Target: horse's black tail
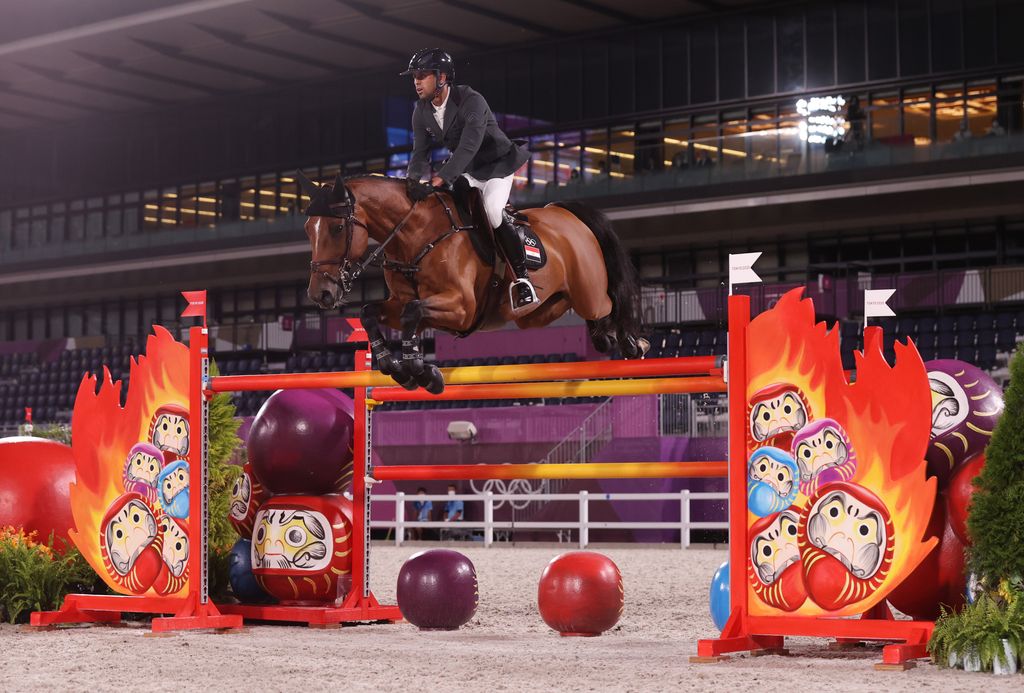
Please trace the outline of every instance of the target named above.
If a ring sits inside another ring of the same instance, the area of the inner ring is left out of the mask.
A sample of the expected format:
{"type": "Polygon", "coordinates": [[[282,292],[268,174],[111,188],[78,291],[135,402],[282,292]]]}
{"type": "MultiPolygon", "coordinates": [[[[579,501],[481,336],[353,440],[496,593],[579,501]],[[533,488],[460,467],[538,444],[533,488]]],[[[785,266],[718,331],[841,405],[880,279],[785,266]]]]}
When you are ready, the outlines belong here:
{"type": "Polygon", "coordinates": [[[640,338],[644,329],[642,316],[640,283],[638,274],[632,262],[614,231],[611,221],[600,211],[578,201],[566,201],[553,203],[572,213],[590,229],[598,241],[604,258],[608,280],[608,294],[612,301],[612,312],[609,319],[617,332],[623,354],[630,358],[632,347],[628,342],[640,338]]]}

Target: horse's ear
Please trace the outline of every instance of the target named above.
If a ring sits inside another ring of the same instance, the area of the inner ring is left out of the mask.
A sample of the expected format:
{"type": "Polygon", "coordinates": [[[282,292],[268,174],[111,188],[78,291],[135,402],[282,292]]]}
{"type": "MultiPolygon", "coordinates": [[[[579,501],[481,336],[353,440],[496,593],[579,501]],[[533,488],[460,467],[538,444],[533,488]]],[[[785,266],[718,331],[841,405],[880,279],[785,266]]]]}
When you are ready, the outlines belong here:
{"type": "Polygon", "coordinates": [[[302,189],[305,194],[311,198],[315,199],[322,189],[315,183],[308,179],[300,169],[296,173],[302,189]]]}

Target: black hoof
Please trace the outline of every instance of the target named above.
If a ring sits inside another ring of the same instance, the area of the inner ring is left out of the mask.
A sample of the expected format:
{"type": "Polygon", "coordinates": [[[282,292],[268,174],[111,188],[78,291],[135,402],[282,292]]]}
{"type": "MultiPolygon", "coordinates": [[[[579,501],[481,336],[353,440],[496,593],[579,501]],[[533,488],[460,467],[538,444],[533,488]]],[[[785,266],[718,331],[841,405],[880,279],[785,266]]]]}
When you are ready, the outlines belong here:
{"type": "Polygon", "coordinates": [[[384,357],[378,358],[378,369],[382,374],[394,376],[400,375],[402,371],[400,362],[393,356],[389,355],[384,357]]]}
{"type": "Polygon", "coordinates": [[[612,350],[613,346],[611,338],[608,334],[597,334],[592,336],[592,342],[596,350],[601,353],[607,353],[612,350]]]}
{"type": "Polygon", "coordinates": [[[403,369],[399,368],[397,371],[389,374],[396,383],[405,389],[410,391],[417,388],[417,384],[414,377],[403,369]]]}
{"type": "Polygon", "coordinates": [[[421,374],[417,378],[417,383],[429,393],[436,395],[441,394],[444,390],[445,385],[443,376],[437,367],[428,363],[421,374]]]}

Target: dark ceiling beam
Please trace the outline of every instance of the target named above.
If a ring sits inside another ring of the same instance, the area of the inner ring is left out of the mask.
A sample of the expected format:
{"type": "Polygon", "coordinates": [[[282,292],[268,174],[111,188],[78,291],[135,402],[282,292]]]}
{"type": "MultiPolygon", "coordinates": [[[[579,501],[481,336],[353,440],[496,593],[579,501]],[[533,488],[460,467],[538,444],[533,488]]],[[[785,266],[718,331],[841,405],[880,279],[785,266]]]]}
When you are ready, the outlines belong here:
{"type": "Polygon", "coordinates": [[[60,71],[36,66],[24,63],[17,63],[22,67],[52,81],[77,87],[96,92],[104,93],[157,106],[171,104],[168,100],[142,94],[137,91],[125,90],[96,84],[70,77],[60,71]]]}
{"type": "Polygon", "coordinates": [[[713,0],[691,0],[689,1],[709,11],[720,11],[725,9],[720,3],[713,0]]]}
{"type": "Polygon", "coordinates": [[[42,115],[37,112],[27,112],[5,106],[0,106],[0,114],[6,115],[26,120],[36,124],[40,121],[55,122],[55,119],[42,115]]]}
{"type": "Polygon", "coordinates": [[[354,10],[363,16],[378,22],[391,25],[428,36],[436,39],[440,42],[462,45],[477,51],[491,46],[471,39],[446,32],[435,25],[426,25],[420,24],[388,15],[378,8],[370,4],[353,0],[336,0],[342,4],[354,10]]]}
{"type": "Polygon", "coordinates": [[[237,47],[293,62],[304,67],[316,67],[335,74],[345,67],[330,63],[314,58],[282,49],[251,42],[245,36],[224,29],[196,24],[192,24],[197,28],[225,42],[237,47]]]}
{"type": "Polygon", "coordinates": [[[604,5],[598,2],[591,0],[559,0],[563,3],[584,9],[610,18],[620,22],[631,22],[644,21],[639,17],[604,5]]]}
{"type": "Polygon", "coordinates": [[[332,42],[351,48],[356,48],[392,59],[405,61],[408,57],[405,53],[394,50],[387,47],[332,33],[317,28],[307,21],[269,10],[259,10],[265,15],[294,30],[312,37],[332,42]]]}
{"type": "Polygon", "coordinates": [[[517,27],[537,34],[541,36],[551,37],[559,34],[551,28],[517,17],[461,0],[438,0],[440,3],[480,16],[517,27]]]}
{"type": "Polygon", "coordinates": [[[0,93],[6,93],[11,95],[18,96],[28,99],[51,103],[65,107],[93,113],[110,113],[109,109],[93,106],[83,105],[79,102],[35,93],[14,87],[7,83],[0,82],[0,93]]]}
{"type": "Polygon", "coordinates": [[[222,95],[224,90],[198,84],[193,81],[175,78],[159,73],[132,67],[124,64],[118,59],[82,51],[76,50],[74,52],[82,58],[112,71],[180,87],[214,96],[222,95]]]}
{"type": "Polygon", "coordinates": [[[283,86],[287,84],[286,80],[276,78],[263,73],[232,65],[185,54],[180,48],[155,41],[133,37],[132,40],[163,56],[205,68],[216,70],[239,76],[247,77],[274,86],[283,86]]]}

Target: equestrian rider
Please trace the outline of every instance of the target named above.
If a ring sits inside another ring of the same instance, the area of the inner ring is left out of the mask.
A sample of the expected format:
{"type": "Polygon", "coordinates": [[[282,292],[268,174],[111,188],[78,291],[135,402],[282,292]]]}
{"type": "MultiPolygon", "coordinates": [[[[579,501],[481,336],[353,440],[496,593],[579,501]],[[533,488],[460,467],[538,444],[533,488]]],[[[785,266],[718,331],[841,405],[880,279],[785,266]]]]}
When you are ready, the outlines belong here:
{"type": "Polygon", "coordinates": [[[510,288],[510,299],[514,311],[536,303],[538,297],[526,271],[526,256],[522,239],[510,220],[504,213],[513,182],[513,175],[529,158],[529,152],[510,140],[498,126],[493,114],[483,96],[468,86],[454,84],[455,71],[452,56],[440,49],[423,49],[414,54],[402,75],[412,75],[418,99],[412,117],[414,143],[407,176],[418,181],[430,172],[428,155],[432,142],[443,144],[452,154],[430,179],[434,187],[450,186],[460,174],[473,187],[481,191],[486,215],[500,247],[516,277],[510,288]]]}

